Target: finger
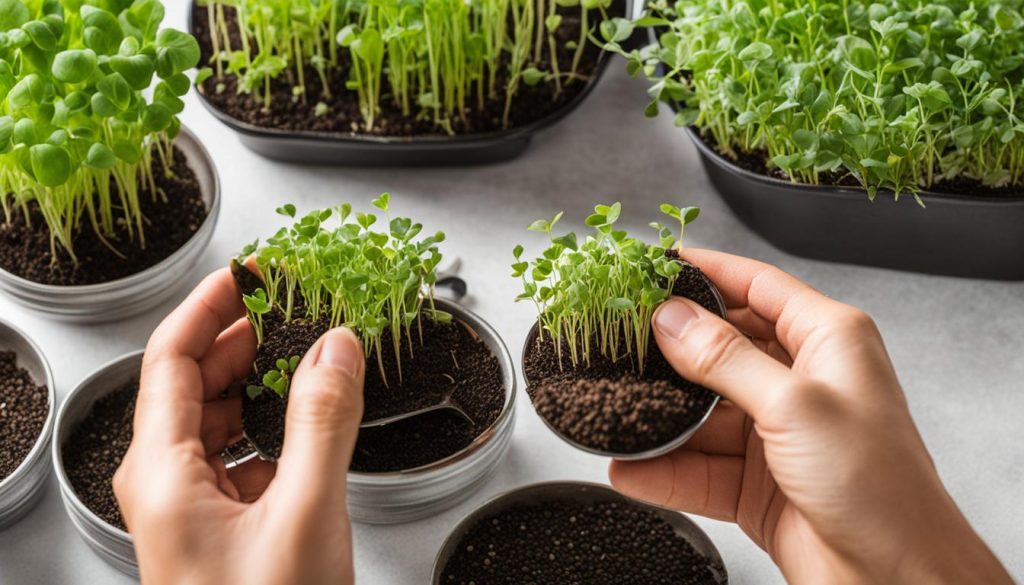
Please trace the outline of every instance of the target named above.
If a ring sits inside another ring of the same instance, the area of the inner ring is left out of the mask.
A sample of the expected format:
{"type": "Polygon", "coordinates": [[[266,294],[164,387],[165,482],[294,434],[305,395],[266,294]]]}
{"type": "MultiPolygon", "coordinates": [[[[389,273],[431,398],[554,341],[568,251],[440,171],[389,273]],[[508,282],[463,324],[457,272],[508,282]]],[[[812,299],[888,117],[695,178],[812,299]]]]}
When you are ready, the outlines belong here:
{"type": "Polygon", "coordinates": [[[660,306],[653,317],[653,328],[659,348],[673,368],[686,379],[714,390],[733,402],[757,421],[771,396],[763,389],[788,387],[793,375],[790,370],[758,349],[735,327],[689,300],[674,297],[660,306]]]}
{"type": "Polygon", "coordinates": [[[336,509],[344,511],[346,479],[363,411],[363,387],[365,363],[361,344],[350,330],[339,327],[324,334],[306,354],[295,374],[289,390],[285,427],[285,437],[281,456],[278,461],[278,475],[282,490],[291,501],[290,506],[309,506],[320,511],[336,509]]]}
{"type": "Polygon", "coordinates": [[[793,359],[777,340],[769,340],[754,338],[750,340],[754,346],[788,368],[793,365],[793,359]]]}
{"type": "Polygon", "coordinates": [[[203,380],[198,361],[208,350],[223,330],[243,316],[244,310],[237,287],[229,271],[224,269],[209,275],[171,315],[164,320],[151,337],[144,356],[134,426],[136,437],[152,448],[157,445],[169,445],[188,440],[198,440],[202,420],[203,380]]]}
{"type": "Polygon", "coordinates": [[[204,405],[201,432],[201,437],[207,456],[220,454],[226,447],[239,439],[242,434],[241,409],[241,397],[233,397],[220,400],[208,402],[204,405]]]}
{"type": "Polygon", "coordinates": [[[686,443],[679,448],[709,455],[734,456],[744,456],[746,452],[748,436],[753,427],[752,421],[740,408],[728,401],[722,400],[715,408],[708,419],[686,443]]]}
{"type": "Polygon", "coordinates": [[[776,339],[776,323],[768,321],[755,313],[748,307],[736,308],[727,310],[727,320],[745,334],[751,337],[769,340],[776,339]]]}
{"type": "Polygon", "coordinates": [[[745,462],[742,457],[708,455],[688,450],[678,450],[658,458],[639,461],[613,461],[610,466],[609,475],[611,483],[616,490],[630,497],[665,507],[724,521],[735,522],[742,489],[745,462]]]}
{"type": "Polygon", "coordinates": [[[219,335],[200,362],[200,367],[203,379],[204,399],[208,401],[216,399],[225,389],[233,383],[243,379],[252,371],[257,349],[257,341],[255,332],[247,319],[240,319],[219,335]]]}

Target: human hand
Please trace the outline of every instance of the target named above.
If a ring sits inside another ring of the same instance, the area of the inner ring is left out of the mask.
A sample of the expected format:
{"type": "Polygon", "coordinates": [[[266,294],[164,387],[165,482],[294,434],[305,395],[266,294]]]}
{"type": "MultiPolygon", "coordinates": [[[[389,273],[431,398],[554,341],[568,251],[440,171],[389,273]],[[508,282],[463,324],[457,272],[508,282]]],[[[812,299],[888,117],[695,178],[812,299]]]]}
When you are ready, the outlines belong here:
{"type": "Polygon", "coordinates": [[[756,261],[711,251],[689,250],[684,258],[702,269],[721,290],[728,309],[728,323],[686,299],[673,299],[660,306],[653,319],[656,343],[681,376],[719,392],[725,399],[695,436],[679,450],[654,460],[611,463],[611,483],[624,494],[687,512],[738,523],[745,533],[771,556],[791,584],[884,583],[1012,583],[1012,579],[973,530],[946,491],[909,413],[908,406],[877,328],[867,314],[829,298],[778,269],[756,261]]]}
{"type": "Polygon", "coordinates": [[[133,539],[144,584],[303,583],[353,583],[352,537],[346,504],[346,478],[363,410],[364,360],[361,345],[348,329],[335,329],[325,334],[307,353],[291,381],[283,452],[276,465],[256,460],[227,471],[219,453],[241,433],[241,397],[220,398],[222,391],[251,372],[256,350],[256,336],[246,319],[238,287],[226,268],[209,276],[155,331],[145,353],[135,416],[133,441],[113,481],[115,494],[133,539]]]}

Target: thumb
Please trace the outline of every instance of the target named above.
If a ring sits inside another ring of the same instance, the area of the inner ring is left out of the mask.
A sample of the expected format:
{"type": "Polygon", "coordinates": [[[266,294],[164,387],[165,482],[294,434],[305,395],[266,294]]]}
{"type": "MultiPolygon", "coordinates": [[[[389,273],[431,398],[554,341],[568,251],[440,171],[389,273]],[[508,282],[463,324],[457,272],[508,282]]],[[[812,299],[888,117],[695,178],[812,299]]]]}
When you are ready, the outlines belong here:
{"type": "Polygon", "coordinates": [[[303,500],[318,506],[334,499],[338,503],[344,503],[347,470],[350,464],[363,412],[363,393],[365,362],[361,344],[351,330],[338,328],[325,333],[305,355],[290,384],[283,449],[278,462],[277,478],[286,484],[285,492],[305,494],[303,500]]]}
{"type": "Polygon", "coordinates": [[[674,296],[658,308],[653,317],[653,329],[658,346],[667,360],[678,373],[686,379],[715,391],[727,398],[757,421],[770,395],[766,389],[787,387],[793,375],[789,369],[754,346],[752,342],[731,324],[692,301],[674,296]]]}

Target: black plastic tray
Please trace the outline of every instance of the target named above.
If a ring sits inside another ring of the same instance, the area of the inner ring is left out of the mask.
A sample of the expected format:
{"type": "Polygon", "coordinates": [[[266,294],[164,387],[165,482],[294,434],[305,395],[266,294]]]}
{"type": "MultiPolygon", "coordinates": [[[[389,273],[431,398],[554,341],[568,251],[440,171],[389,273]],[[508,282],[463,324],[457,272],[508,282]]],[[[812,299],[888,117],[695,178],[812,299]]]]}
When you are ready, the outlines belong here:
{"type": "MultiPolygon", "coordinates": [[[[535,134],[557,123],[580,105],[598,83],[604,72],[612,55],[602,51],[593,74],[584,89],[573,99],[551,114],[528,124],[500,131],[456,136],[389,137],[309,131],[288,131],[253,125],[231,117],[213,105],[199,91],[200,100],[213,116],[237,133],[242,144],[253,152],[274,160],[319,165],[388,166],[458,166],[488,164],[511,160],[524,152],[535,134]]],[[[197,6],[192,1],[189,12],[189,30],[194,34],[192,12],[197,6]]],[[[629,14],[631,2],[627,0],[625,11],[629,14]]]]}
{"type": "Polygon", "coordinates": [[[993,198],[921,192],[924,209],[908,194],[895,199],[891,193],[879,192],[873,202],[862,189],[797,184],[754,173],[739,167],[713,150],[691,129],[686,129],[701,155],[710,180],[728,205],[744,224],[783,251],[808,258],[940,275],[1002,280],[1024,280],[1024,194],[1019,198],[993,198]]]}

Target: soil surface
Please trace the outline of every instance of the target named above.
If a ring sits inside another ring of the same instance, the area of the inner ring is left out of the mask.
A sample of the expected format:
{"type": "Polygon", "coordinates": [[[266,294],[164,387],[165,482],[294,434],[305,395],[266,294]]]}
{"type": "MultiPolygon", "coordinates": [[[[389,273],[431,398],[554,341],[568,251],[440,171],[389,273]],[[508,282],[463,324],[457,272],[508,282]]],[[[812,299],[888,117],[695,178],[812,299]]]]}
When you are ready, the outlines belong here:
{"type": "MultiPolygon", "coordinates": [[[[71,286],[108,282],[138,273],[164,260],[182,247],[204,223],[208,212],[203,201],[200,186],[183,153],[175,147],[172,177],[166,177],[158,156],[154,154],[154,178],[159,192],[153,195],[148,188],[140,190],[139,201],[144,219],[145,248],[140,248],[136,240],[131,239],[126,229],[120,229],[116,237],[107,239],[124,258],[118,256],[96,235],[87,218],[81,219],[74,241],[74,248],[78,261],[77,267],[66,253],[58,247],[58,257],[55,263],[51,254],[50,235],[36,202],[30,203],[30,223],[26,223],[24,214],[16,209],[9,224],[4,223],[0,214],[0,268],[31,281],[50,285],[71,286]]],[[[112,183],[113,198],[117,202],[116,187],[112,183]]]]}
{"type": "Polygon", "coordinates": [[[65,471],[76,495],[87,508],[111,525],[126,531],[125,525],[113,492],[112,479],[128,449],[133,435],[132,427],[138,386],[137,381],[97,400],[88,415],[73,432],[62,448],[65,471]]]}
{"type": "Polygon", "coordinates": [[[569,501],[554,501],[534,506],[520,505],[481,519],[461,540],[458,551],[448,560],[441,577],[441,584],[449,585],[716,585],[715,574],[724,574],[724,568],[712,566],[711,561],[696,551],[686,539],[676,534],[670,524],[650,510],[620,502],[603,502],[588,504],[569,501]]]}
{"type": "MultiPolygon", "coordinates": [[[[351,65],[347,51],[341,51],[338,66],[329,68],[327,74],[331,96],[323,96],[323,84],[316,70],[307,65],[304,75],[307,92],[307,100],[293,99],[292,88],[298,82],[292,68],[271,83],[272,100],[269,109],[252,94],[238,93],[237,77],[227,74],[220,79],[215,75],[203,84],[201,91],[211,105],[235,119],[257,126],[282,130],[336,133],[347,135],[400,136],[407,137],[448,135],[428,117],[419,116],[420,108],[414,104],[409,115],[405,115],[390,97],[391,92],[386,76],[381,82],[381,108],[372,130],[368,130],[360,113],[357,93],[345,87],[351,65]],[[319,101],[330,108],[326,115],[316,116],[314,110],[319,101]],[[220,83],[223,91],[216,91],[220,83]]],[[[541,119],[558,110],[578,96],[589,83],[584,78],[563,85],[563,92],[556,98],[554,85],[543,82],[531,87],[521,83],[510,110],[509,127],[515,128],[541,119]]],[[[466,100],[467,106],[464,117],[455,116],[451,123],[454,134],[477,134],[502,130],[506,95],[504,89],[507,77],[507,62],[499,66],[496,97],[485,100],[483,110],[479,109],[477,93],[472,91],[466,100]]],[[[564,19],[556,34],[560,50],[558,56],[560,71],[570,71],[573,51],[564,48],[565,42],[579,38],[579,8],[558,8],[564,19]]],[[[202,63],[209,63],[213,54],[207,9],[196,7],[193,11],[192,32],[199,40],[202,51],[202,63]]],[[[589,41],[577,72],[585,78],[591,77],[599,66],[602,50],[589,41]]],[[[233,46],[241,47],[241,42],[233,10],[225,11],[233,46]]],[[[609,13],[616,16],[624,13],[623,2],[615,1],[609,13]]]]}
{"type": "Polygon", "coordinates": [[[0,482],[7,478],[21,465],[40,437],[49,413],[48,390],[45,385],[38,385],[27,371],[17,366],[16,354],[12,351],[0,351],[0,446],[0,482]]]}
{"type": "MultiPolygon", "coordinates": [[[[588,367],[582,360],[576,368],[568,358],[568,347],[563,345],[563,359],[560,365],[553,340],[547,335],[539,342],[535,334],[528,339],[529,349],[524,359],[524,370],[528,386],[527,390],[538,414],[562,434],[579,444],[604,452],[626,454],[642,452],[669,443],[702,418],[717,397],[713,392],[680,377],[667,362],[652,338],[649,344],[643,375],[637,370],[633,356],[621,357],[616,361],[601,355],[595,342],[588,367]]],[[[712,312],[719,313],[717,301],[698,268],[687,264],[677,279],[673,294],[694,300],[712,312]]]]}
{"type": "MultiPolygon", "coordinates": [[[[441,411],[380,427],[360,430],[352,465],[352,471],[379,472],[406,470],[429,464],[454,454],[467,447],[498,419],[505,401],[505,392],[498,359],[480,339],[461,323],[443,324],[433,322],[424,316],[422,320],[422,342],[417,325],[413,325],[412,350],[403,343],[400,375],[393,351],[385,342],[383,353],[383,367],[388,385],[381,377],[377,358],[367,361],[364,400],[364,421],[398,414],[441,402],[447,393],[473,420],[472,424],[456,414],[441,411]]],[[[277,359],[303,355],[328,328],[328,323],[293,320],[285,324],[278,312],[264,316],[264,342],[257,352],[256,371],[246,383],[259,385],[265,372],[272,368],[277,359]]],[[[265,391],[255,399],[243,398],[243,428],[247,437],[265,454],[277,458],[282,450],[287,402],[271,391],[265,391]]]]}
{"type": "MultiPolygon", "coordinates": [[[[955,179],[941,181],[926,190],[930,192],[955,195],[995,198],[1017,198],[1024,197],[1024,186],[989,187],[974,179],[966,177],[959,177],[955,179]]],[[[766,153],[759,151],[754,152],[738,151],[735,156],[724,153],[712,136],[708,134],[699,133],[702,140],[719,154],[734,164],[747,171],[788,182],[792,181],[781,169],[769,166],[766,153]]],[[[863,189],[861,183],[850,173],[820,173],[821,185],[863,189]]]]}

